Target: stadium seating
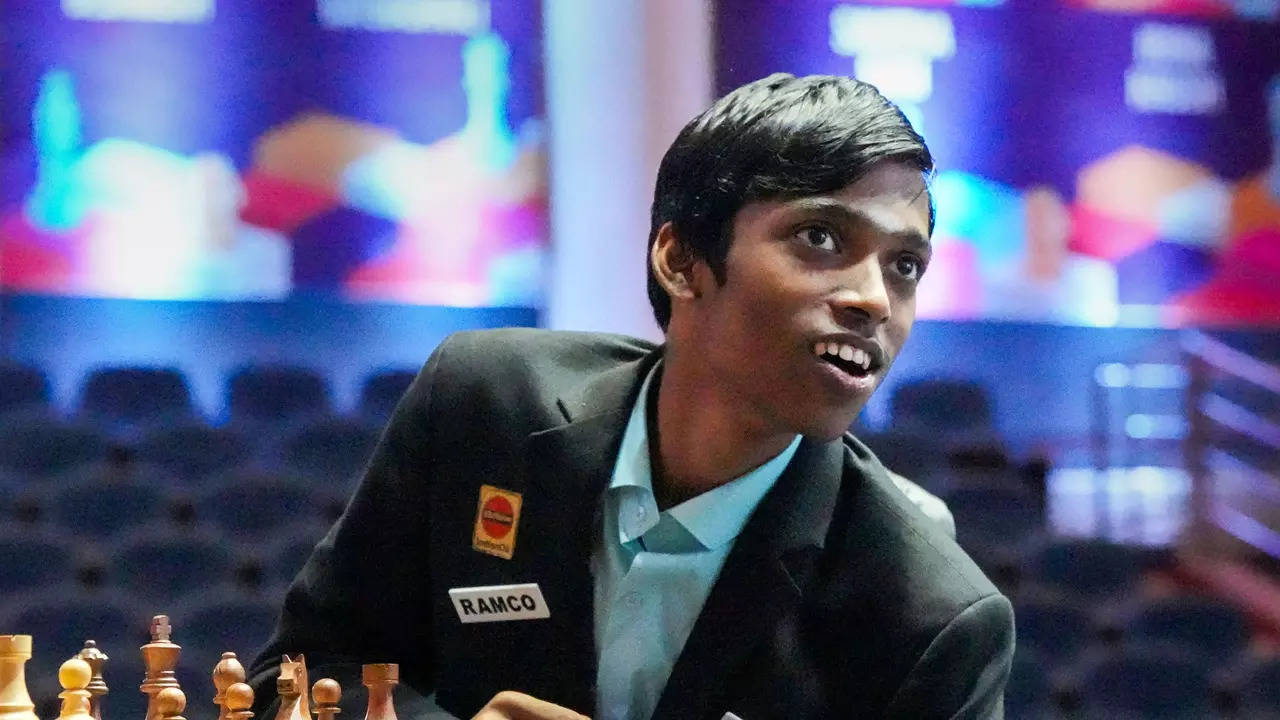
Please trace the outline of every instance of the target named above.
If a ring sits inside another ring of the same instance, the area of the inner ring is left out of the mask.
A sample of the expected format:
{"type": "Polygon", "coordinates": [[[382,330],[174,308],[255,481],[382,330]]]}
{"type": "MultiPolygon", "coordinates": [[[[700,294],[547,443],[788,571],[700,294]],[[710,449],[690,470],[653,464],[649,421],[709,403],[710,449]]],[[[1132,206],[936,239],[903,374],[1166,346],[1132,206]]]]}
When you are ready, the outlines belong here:
{"type": "Polygon", "coordinates": [[[110,482],[102,482],[91,478],[88,482],[65,484],[51,491],[50,506],[50,518],[66,533],[85,537],[106,538],[126,530],[140,527],[163,518],[168,510],[168,497],[159,485],[126,480],[110,482]]]}
{"type": "Polygon", "coordinates": [[[1034,651],[1019,646],[1015,652],[1005,695],[1005,706],[1006,716],[1010,718],[1038,718],[1048,716],[1052,705],[1052,690],[1050,680],[1046,670],[1047,662],[1034,651]]]}
{"type": "Polygon", "coordinates": [[[175,368],[113,367],[96,370],[88,376],[81,391],[80,410],[85,417],[104,423],[120,425],[148,425],[192,416],[193,410],[190,393],[185,376],[175,368]]]}
{"type": "Polygon", "coordinates": [[[190,483],[201,481],[211,474],[239,466],[250,460],[255,452],[254,445],[244,433],[226,428],[211,428],[198,421],[154,430],[143,438],[137,447],[137,455],[139,460],[157,465],[190,483]]]}
{"type": "Polygon", "coordinates": [[[48,379],[39,369],[25,365],[13,363],[0,363],[0,415],[6,415],[47,409],[51,399],[51,392],[48,379]]]}
{"type": "Polygon", "coordinates": [[[147,528],[122,539],[110,557],[109,583],[122,588],[140,601],[154,607],[176,600],[198,589],[230,581],[237,558],[237,551],[226,539],[211,533],[204,534],[147,528]]]}
{"type": "Polygon", "coordinates": [[[0,470],[32,476],[48,476],[90,461],[102,459],[107,455],[108,443],[102,432],[89,426],[65,423],[57,420],[28,417],[0,425],[0,470]]]}
{"type": "Polygon", "coordinates": [[[67,540],[52,534],[36,532],[23,528],[8,526],[0,530],[0,597],[28,590],[42,589],[53,585],[72,581],[76,566],[76,548],[67,540]]]}
{"type": "Polygon", "coordinates": [[[1058,664],[1068,661],[1091,641],[1092,620],[1086,605],[1057,593],[1043,591],[1024,593],[1015,599],[1014,606],[1018,647],[1038,651],[1045,657],[1053,657],[1058,664]]]}
{"type": "Polygon", "coordinates": [[[288,435],[280,445],[278,452],[284,467],[312,477],[323,479],[350,490],[369,458],[378,437],[378,430],[359,422],[337,418],[331,418],[302,426],[288,435]]]}
{"type": "Polygon", "coordinates": [[[380,426],[388,420],[396,404],[409,387],[418,373],[413,370],[386,369],[373,373],[366,378],[361,388],[360,405],[360,416],[367,422],[380,426]]]}
{"type": "Polygon", "coordinates": [[[1250,634],[1248,620],[1241,611],[1220,601],[1196,596],[1176,596],[1139,602],[1125,621],[1123,629],[1126,638],[1148,639],[1179,644],[1204,659],[1211,666],[1220,666],[1238,656],[1248,645],[1250,634]]]}
{"type": "Polygon", "coordinates": [[[222,651],[229,650],[251,659],[266,642],[275,624],[278,608],[258,600],[245,598],[233,593],[211,593],[211,597],[201,599],[180,609],[183,642],[193,650],[190,654],[194,659],[203,656],[202,667],[212,668],[222,651]]]}
{"type": "Polygon", "coordinates": [[[1157,645],[1133,645],[1092,658],[1086,665],[1081,676],[1081,692],[1084,699],[1086,717],[1099,720],[1121,718],[1128,720],[1164,719],[1179,720],[1204,720],[1213,714],[1210,686],[1202,665],[1188,652],[1180,648],[1157,645]]]}
{"type": "Polygon", "coordinates": [[[310,369],[284,365],[247,366],[235,372],[227,382],[227,404],[231,421],[249,426],[262,425],[281,426],[303,418],[327,415],[331,410],[327,381],[320,375],[310,369]]]}
{"type": "Polygon", "coordinates": [[[1274,655],[1269,658],[1249,663],[1241,674],[1238,690],[1239,717],[1263,720],[1275,720],[1280,718],[1280,655],[1274,655]]]}
{"type": "Polygon", "coordinates": [[[1006,544],[1020,542],[1044,530],[1044,515],[1038,501],[1028,493],[1018,488],[1000,485],[970,486],[953,489],[943,497],[956,520],[957,538],[963,547],[972,542],[998,542],[1006,544]]]}
{"type": "Polygon", "coordinates": [[[304,477],[250,470],[233,472],[221,478],[211,487],[195,498],[196,516],[201,522],[213,524],[220,532],[232,537],[260,539],[270,537],[281,528],[302,521],[317,521],[321,516],[314,484],[304,477]]]}
{"type": "Polygon", "coordinates": [[[1093,598],[1122,596],[1133,589],[1143,569],[1140,552],[1130,547],[1098,540],[1074,540],[1051,543],[1037,550],[1031,564],[1038,581],[1054,587],[1065,593],[1093,598]]]}

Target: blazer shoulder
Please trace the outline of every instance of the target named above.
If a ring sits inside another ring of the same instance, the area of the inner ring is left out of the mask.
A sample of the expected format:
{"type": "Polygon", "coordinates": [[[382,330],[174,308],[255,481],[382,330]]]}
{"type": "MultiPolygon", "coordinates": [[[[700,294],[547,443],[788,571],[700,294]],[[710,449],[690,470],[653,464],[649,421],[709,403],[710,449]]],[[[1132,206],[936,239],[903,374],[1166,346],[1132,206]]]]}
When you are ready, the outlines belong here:
{"type": "Polygon", "coordinates": [[[909,480],[885,468],[868,448],[851,435],[845,435],[846,473],[855,466],[865,478],[857,491],[858,499],[853,504],[858,510],[857,522],[863,527],[848,529],[856,533],[867,532],[874,528],[896,548],[889,556],[900,565],[893,570],[897,576],[916,585],[916,591],[930,590],[934,599],[958,612],[980,598],[1000,593],[955,540],[954,519],[943,501],[909,480]]]}
{"type": "Polygon", "coordinates": [[[487,369],[537,368],[546,366],[587,371],[603,369],[619,362],[638,358],[654,350],[657,346],[649,341],[618,334],[548,330],[529,328],[503,328],[483,330],[463,331],[452,334],[441,343],[441,351],[447,354],[451,366],[461,365],[479,373],[487,369]]]}
{"type": "Polygon", "coordinates": [[[470,420],[497,430],[505,429],[524,434],[554,422],[560,415],[555,405],[558,398],[581,385],[589,378],[624,363],[642,358],[656,349],[655,345],[646,341],[621,335],[522,328],[491,329],[450,334],[437,348],[428,364],[437,366],[431,383],[434,409],[459,428],[468,428],[470,420]]]}

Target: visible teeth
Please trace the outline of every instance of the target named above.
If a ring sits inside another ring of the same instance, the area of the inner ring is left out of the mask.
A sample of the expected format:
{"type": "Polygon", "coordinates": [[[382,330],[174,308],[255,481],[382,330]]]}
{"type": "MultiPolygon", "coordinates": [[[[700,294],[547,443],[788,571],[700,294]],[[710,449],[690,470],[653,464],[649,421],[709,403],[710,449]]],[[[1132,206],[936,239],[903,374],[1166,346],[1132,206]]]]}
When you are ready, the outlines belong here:
{"type": "Polygon", "coordinates": [[[848,345],[840,345],[839,356],[842,360],[849,361],[853,361],[855,349],[848,345]]]}
{"type": "Polygon", "coordinates": [[[827,349],[827,344],[824,342],[817,342],[814,348],[815,355],[821,356],[825,354],[827,349]]]}
{"type": "Polygon", "coordinates": [[[860,349],[855,349],[853,360],[854,363],[862,367],[864,370],[868,368],[869,362],[869,355],[860,349]]]}
{"type": "Polygon", "coordinates": [[[840,346],[835,343],[829,343],[827,349],[827,354],[838,357],[840,350],[840,346]]]}

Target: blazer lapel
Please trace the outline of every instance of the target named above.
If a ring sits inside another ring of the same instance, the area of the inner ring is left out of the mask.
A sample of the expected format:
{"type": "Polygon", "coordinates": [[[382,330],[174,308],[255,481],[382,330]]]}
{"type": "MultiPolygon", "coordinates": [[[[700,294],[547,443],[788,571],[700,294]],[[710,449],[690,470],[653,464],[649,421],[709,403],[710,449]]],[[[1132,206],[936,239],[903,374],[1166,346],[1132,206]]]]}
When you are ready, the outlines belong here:
{"type": "Polygon", "coordinates": [[[599,502],[611,476],[623,431],[643,377],[662,354],[660,348],[643,357],[608,370],[557,400],[567,423],[529,435],[526,453],[526,489],[523,497],[520,548],[517,558],[528,577],[547,578],[540,586],[552,615],[538,633],[546,642],[528,641],[515,649],[514,667],[523,668],[532,685],[526,690],[535,696],[591,713],[595,702],[596,654],[594,639],[593,585],[590,562],[599,526],[599,502]]]}
{"type": "Polygon", "coordinates": [[[799,601],[816,565],[818,552],[823,546],[841,484],[844,452],[841,440],[820,444],[804,439],[794,458],[756,510],[733,546],[666,685],[653,717],[719,717],[726,701],[727,684],[755,646],[769,637],[782,615],[799,601]]]}

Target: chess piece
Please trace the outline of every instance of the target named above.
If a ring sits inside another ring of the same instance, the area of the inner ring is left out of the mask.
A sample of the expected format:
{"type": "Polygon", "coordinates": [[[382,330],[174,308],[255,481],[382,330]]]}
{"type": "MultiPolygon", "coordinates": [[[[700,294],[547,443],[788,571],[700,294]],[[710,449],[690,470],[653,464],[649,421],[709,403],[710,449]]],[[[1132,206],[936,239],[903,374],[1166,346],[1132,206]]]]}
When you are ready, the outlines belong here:
{"type": "Polygon", "coordinates": [[[93,675],[86,689],[91,693],[90,706],[90,713],[94,720],[101,720],[101,698],[110,692],[103,676],[103,667],[110,658],[97,647],[95,640],[86,640],[83,649],[78,653],[78,657],[87,662],[91,669],[93,675]]]}
{"type": "Polygon", "coordinates": [[[32,657],[32,637],[28,635],[0,635],[0,720],[37,720],[31,698],[25,681],[25,663],[32,657]]]}
{"type": "Polygon", "coordinates": [[[181,647],[170,641],[171,626],[166,615],[158,615],[153,617],[150,628],[151,642],[141,647],[145,668],[145,678],[139,690],[148,696],[148,704],[146,720],[159,720],[160,716],[156,707],[156,700],[159,693],[166,688],[178,689],[179,685],[174,672],[178,663],[181,647]]]}
{"type": "Polygon", "coordinates": [[[338,703],[341,697],[341,689],[339,683],[333,679],[325,678],[316,682],[312,689],[312,702],[314,706],[313,712],[318,720],[335,720],[335,716],[341,711],[338,703]]]}
{"type": "Polygon", "coordinates": [[[220,707],[218,720],[226,720],[229,712],[226,702],[226,691],[231,685],[244,682],[246,675],[245,670],[234,652],[224,652],[212,673],[212,679],[216,692],[213,702],[220,707]]]}
{"type": "Polygon", "coordinates": [[[227,711],[227,720],[250,720],[254,714],[248,709],[252,707],[254,700],[254,694],[252,688],[247,684],[241,682],[232,684],[226,691],[225,707],[227,711]]]}
{"type": "Polygon", "coordinates": [[[275,720],[311,720],[310,716],[307,689],[307,676],[304,656],[300,654],[291,660],[287,654],[283,656],[277,680],[277,694],[281,700],[275,720]]]}
{"type": "Polygon", "coordinates": [[[392,691],[399,679],[399,668],[397,663],[382,663],[380,664],[366,664],[362,666],[362,682],[368,689],[368,706],[365,720],[396,720],[396,715],[392,697],[392,691]]]}
{"type": "Polygon", "coordinates": [[[59,696],[62,702],[58,720],[91,720],[89,709],[91,695],[87,688],[92,678],[92,669],[86,661],[77,657],[73,657],[63,663],[58,672],[58,680],[63,689],[59,696]]]}
{"type": "Polygon", "coordinates": [[[156,711],[160,720],[186,720],[181,715],[185,708],[186,702],[185,695],[179,687],[167,687],[161,689],[155,696],[156,711]]]}

